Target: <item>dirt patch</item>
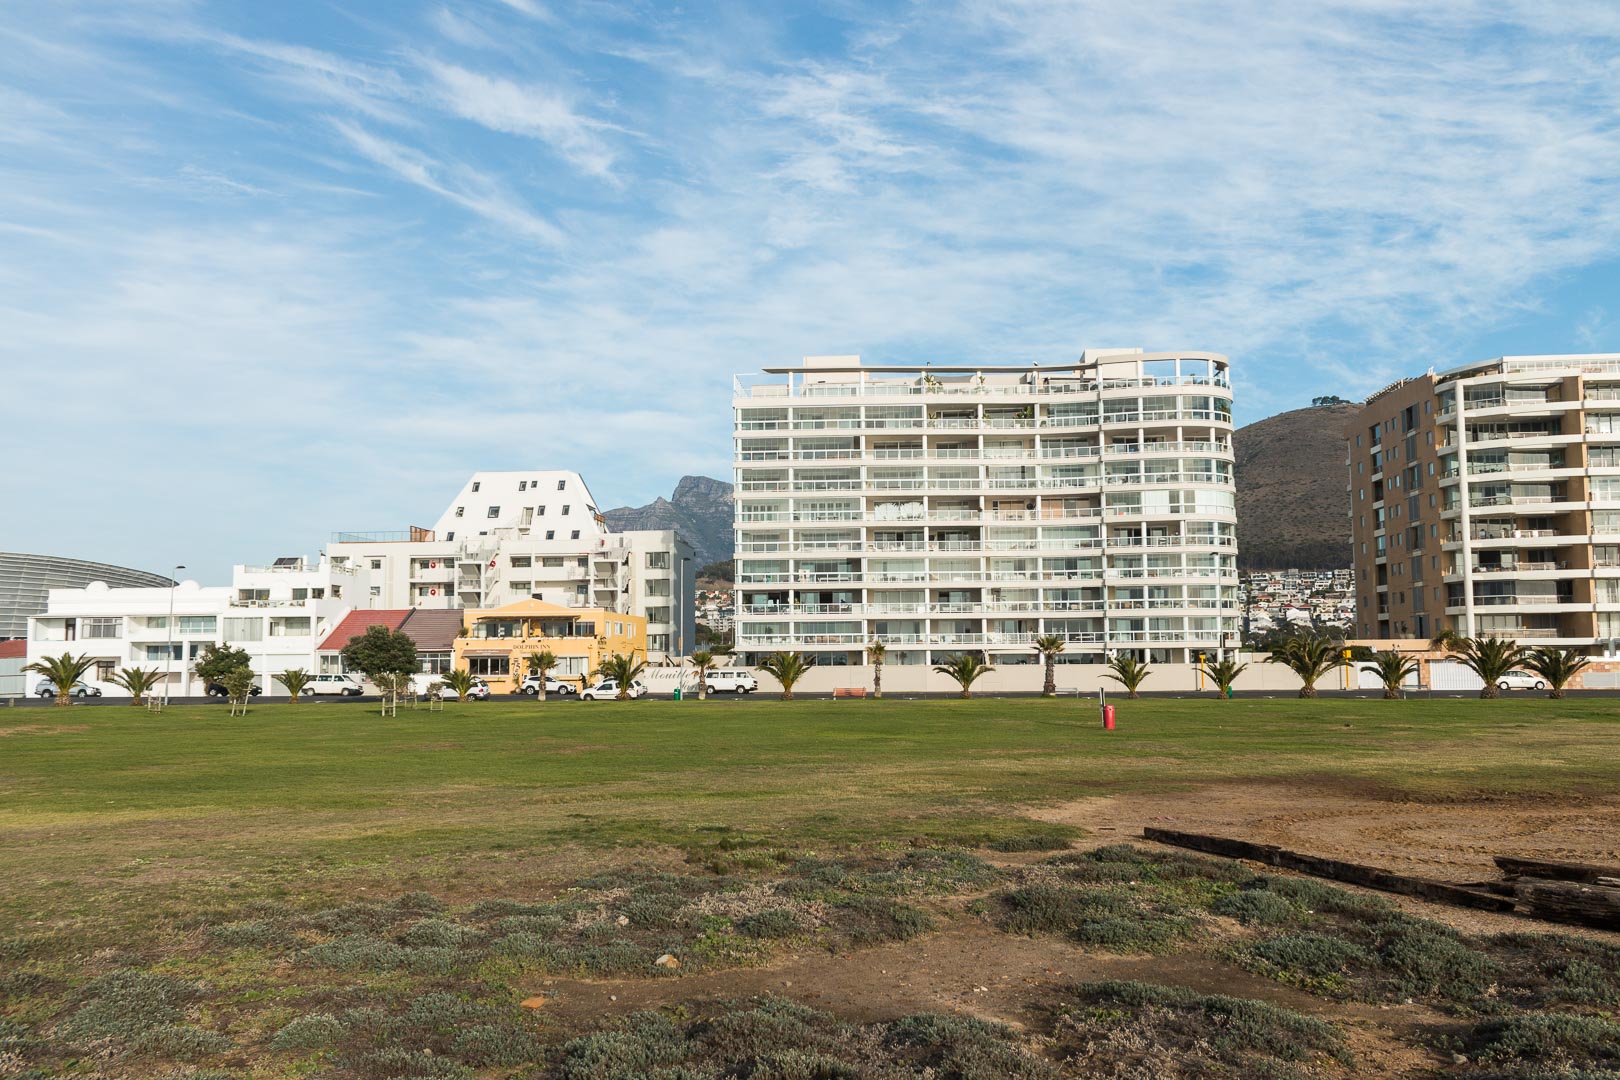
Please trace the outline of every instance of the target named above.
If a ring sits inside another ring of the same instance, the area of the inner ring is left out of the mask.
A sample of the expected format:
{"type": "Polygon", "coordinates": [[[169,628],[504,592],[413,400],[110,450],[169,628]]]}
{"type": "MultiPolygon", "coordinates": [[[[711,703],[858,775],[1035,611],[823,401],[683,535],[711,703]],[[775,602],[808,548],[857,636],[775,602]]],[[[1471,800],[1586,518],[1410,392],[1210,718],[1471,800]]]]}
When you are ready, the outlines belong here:
{"type": "Polygon", "coordinates": [[[89,729],[88,725],[62,725],[26,724],[0,728],[0,737],[23,735],[56,735],[85,732],[89,729]]]}
{"type": "MultiPolygon", "coordinates": [[[[1466,882],[1499,879],[1493,855],[1511,855],[1567,861],[1609,863],[1620,861],[1620,796],[1530,799],[1493,798],[1435,803],[1383,798],[1362,791],[1284,784],[1217,785],[1188,791],[1089,798],[1029,812],[1037,820],[1086,828],[1092,836],[1077,846],[1138,840],[1145,825],[1226,836],[1445,881],[1466,882]]],[[[1401,906],[1465,931],[1484,932],[1556,928],[1515,916],[1471,911],[1400,898],[1401,906]]],[[[1581,928],[1559,928],[1581,934],[1581,928]]]]}

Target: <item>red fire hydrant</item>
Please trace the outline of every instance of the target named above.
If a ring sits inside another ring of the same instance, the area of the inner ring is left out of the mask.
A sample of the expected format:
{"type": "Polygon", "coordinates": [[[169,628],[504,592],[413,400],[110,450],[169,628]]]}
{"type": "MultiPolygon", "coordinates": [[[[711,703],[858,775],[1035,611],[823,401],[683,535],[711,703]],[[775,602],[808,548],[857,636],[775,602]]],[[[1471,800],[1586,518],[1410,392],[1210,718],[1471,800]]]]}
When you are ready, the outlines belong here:
{"type": "Polygon", "coordinates": [[[1104,705],[1102,708],[1102,718],[1104,730],[1111,731],[1115,729],[1115,707],[1112,705],[1104,705]]]}

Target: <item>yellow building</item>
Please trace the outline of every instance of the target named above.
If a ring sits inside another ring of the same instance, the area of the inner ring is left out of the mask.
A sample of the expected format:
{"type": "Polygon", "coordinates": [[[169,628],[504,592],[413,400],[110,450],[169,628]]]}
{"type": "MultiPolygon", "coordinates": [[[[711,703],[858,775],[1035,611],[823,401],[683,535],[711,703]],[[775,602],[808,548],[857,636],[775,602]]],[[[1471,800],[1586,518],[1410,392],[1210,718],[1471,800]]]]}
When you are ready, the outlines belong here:
{"type": "Polygon", "coordinates": [[[514,691],[528,673],[527,656],[548,650],[559,659],[552,673],[557,679],[586,684],[601,661],[615,653],[647,657],[647,620],[641,616],[598,609],[567,608],[533,599],[493,609],[467,609],[463,614],[463,630],[454,643],[454,666],[483,678],[496,693],[514,691]]]}

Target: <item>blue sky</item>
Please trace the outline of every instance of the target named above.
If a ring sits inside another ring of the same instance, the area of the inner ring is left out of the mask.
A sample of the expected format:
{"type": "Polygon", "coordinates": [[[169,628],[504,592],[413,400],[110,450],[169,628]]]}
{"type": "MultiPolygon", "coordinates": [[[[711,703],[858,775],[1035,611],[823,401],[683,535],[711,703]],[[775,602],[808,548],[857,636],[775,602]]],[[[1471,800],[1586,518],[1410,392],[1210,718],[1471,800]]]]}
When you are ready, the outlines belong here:
{"type": "Polygon", "coordinates": [[[217,580],[231,563],[318,550],[330,533],[429,522],[471,470],[539,467],[580,469],[604,506],[648,501],[688,471],[728,477],[730,375],[807,354],[853,352],[887,360],[1058,360],[1088,345],[1215,349],[1234,357],[1242,422],[1301,405],[1322,392],[1358,397],[1401,375],[1504,353],[1620,350],[1620,11],[1608,0],[1107,3],[985,0],[846,4],[656,4],[599,0],[394,0],[365,3],[13,0],[0,6],[0,416],[0,548],[76,555],[159,569],[180,561],[217,580]]]}

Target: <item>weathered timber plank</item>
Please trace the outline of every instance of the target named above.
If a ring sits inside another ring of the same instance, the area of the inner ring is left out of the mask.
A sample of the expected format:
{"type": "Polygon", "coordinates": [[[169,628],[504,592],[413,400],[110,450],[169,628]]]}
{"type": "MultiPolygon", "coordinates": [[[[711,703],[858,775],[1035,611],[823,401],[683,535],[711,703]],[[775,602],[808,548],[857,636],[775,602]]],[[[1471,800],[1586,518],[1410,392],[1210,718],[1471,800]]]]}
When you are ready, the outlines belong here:
{"type": "Polygon", "coordinates": [[[1571,922],[1600,927],[1620,928],[1620,889],[1571,882],[1523,878],[1515,883],[1516,895],[1536,917],[1556,921],[1571,922]]]}
{"type": "Polygon", "coordinates": [[[1493,860],[1505,876],[1570,881],[1597,885],[1603,878],[1620,879],[1620,867],[1523,858],[1511,856],[1497,856],[1493,860]]]}

